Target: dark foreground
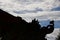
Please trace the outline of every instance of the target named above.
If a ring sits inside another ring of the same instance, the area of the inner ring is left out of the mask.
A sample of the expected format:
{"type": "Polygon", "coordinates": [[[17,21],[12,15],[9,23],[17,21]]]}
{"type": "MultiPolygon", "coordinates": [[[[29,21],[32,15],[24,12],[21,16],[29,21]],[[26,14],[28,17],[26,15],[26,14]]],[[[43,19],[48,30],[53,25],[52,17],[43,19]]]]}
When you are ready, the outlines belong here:
{"type": "Polygon", "coordinates": [[[20,17],[16,16],[18,17],[16,17],[0,9],[0,37],[2,37],[2,39],[0,40],[48,40],[45,38],[46,34],[49,34],[53,32],[54,28],[54,21],[53,20],[49,22],[51,23],[49,25],[48,24],[46,28],[45,26],[41,27],[41,26],[38,21],[38,20],[33,19],[35,20],[31,20],[33,21],[29,23],[24,20],[20,17]]]}

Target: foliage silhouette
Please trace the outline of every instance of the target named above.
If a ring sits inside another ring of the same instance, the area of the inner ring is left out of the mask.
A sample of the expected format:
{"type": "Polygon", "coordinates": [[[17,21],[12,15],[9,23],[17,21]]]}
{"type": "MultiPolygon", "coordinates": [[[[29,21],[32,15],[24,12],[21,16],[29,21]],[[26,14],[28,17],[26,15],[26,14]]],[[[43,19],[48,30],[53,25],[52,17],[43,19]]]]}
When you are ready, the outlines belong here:
{"type": "Polygon", "coordinates": [[[53,32],[54,28],[54,20],[50,21],[50,24],[46,26],[48,27],[41,27],[41,26],[38,21],[39,20],[34,19],[34,20],[31,21],[33,22],[29,22],[29,23],[22,19],[21,17],[17,16],[18,17],[13,16],[7,12],[4,11],[0,9],[0,37],[2,37],[2,39],[0,40],[48,40],[45,38],[46,34],[49,34],[53,32]]]}

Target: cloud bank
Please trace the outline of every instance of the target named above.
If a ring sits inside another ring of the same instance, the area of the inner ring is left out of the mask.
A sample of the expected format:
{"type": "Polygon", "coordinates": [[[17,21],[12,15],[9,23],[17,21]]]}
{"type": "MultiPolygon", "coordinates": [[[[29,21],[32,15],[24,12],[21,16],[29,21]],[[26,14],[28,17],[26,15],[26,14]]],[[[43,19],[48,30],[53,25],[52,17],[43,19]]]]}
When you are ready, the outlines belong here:
{"type": "Polygon", "coordinates": [[[52,8],[56,7],[60,7],[60,1],[58,0],[0,0],[0,8],[7,8],[6,11],[7,9],[11,11],[14,10],[16,11],[21,10],[19,11],[28,10],[38,10],[36,9],[37,7],[40,11],[42,9],[44,11],[51,11],[52,8]]]}
{"type": "Polygon", "coordinates": [[[60,20],[60,11],[55,11],[51,12],[44,12],[32,13],[31,14],[29,13],[17,15],[23,17],[23,19],[24,19],[29,22],[30,21],[35,18],[39,20],[39,21],[44,20],[60,20]]]}
{"type": "Polygon", "coordinates": [[[38,20],[50,20],[51,19],[52,20],[53,19],[53,20],[60,20],[60,14],[59,14],[60,13],[60,9],[59,8],[60,8],[60,1],[59,0],[0,0],[0,9],[2,9],[8,12],[11,14],[15,16],[20,16],[23,17],[23,19],[25,19],[26,21],[31,21],[32,19],[37,18],[38,20]],[[58,11],[59,10],[59,11],[58,11]]]}

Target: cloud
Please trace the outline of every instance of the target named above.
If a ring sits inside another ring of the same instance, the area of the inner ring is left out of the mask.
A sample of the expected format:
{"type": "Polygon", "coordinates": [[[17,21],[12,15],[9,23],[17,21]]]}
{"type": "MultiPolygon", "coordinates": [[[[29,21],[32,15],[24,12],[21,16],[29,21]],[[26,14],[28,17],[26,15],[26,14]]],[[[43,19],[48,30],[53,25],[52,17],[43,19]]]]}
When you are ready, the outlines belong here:
{"type": "Polygon", "coordinates": [[[17,11],[18,10],[24,10],[22,11],[27,10],[36,10],[36,8],[41,9],[44,11],[49,11],[53,8],[59,6],[60,6],[60,1],[58,0],[8,0],[10,1],[6,0],[0,0],[0,8],[2,8],[3,9],[12,11],[13,10],[17,11]],[[6,8],[7,9],[5,9],[5,8],[6,8]]]}
{"type": "Polygon", "coordinates": [[[49,40],[56,40],[57,36],[59,33],[59,28],[55,28],[53,32],[54,33],[48,34],[47,34],[46,38],[49,40]]]}
{"type": "Polygon", "coordinates": [[[35,18],[39,20],[39,21],[44,20],[60,20],[60,11],[55,11],[51,12],[52,11],[48,12],[44,12],[32,13],[28,13],[18,15],[20,14],[17,15],[20,16],[27,21],[31,21],[31,20],[35,18]],[[29,20],[27,20],[27,19],[28,19],[29,20]]]}
{"type": "Polygon", "coordinates": [[[6,11],[15,16],[18,16],[16,15],[23,17],[23,19],[28,20],[26,21],[31,21],[32,19],[37,18],[39,20],[50,20],[48,19],[60,20],[60,11],[56,11],[55,13],[55,11],[51,11],[52,8],[55,8],[60,6],[60,1],[58,0],[0,0],[0,9],[2,9],[6,11]]]}
{"type": "Polygon", "coordinates": [[[30,13],[36,13],[40,11],[44,11],[41,9],[37,8],[34,10],[22,10],[12,11],[15,13],[19,14],[30,13]]]}

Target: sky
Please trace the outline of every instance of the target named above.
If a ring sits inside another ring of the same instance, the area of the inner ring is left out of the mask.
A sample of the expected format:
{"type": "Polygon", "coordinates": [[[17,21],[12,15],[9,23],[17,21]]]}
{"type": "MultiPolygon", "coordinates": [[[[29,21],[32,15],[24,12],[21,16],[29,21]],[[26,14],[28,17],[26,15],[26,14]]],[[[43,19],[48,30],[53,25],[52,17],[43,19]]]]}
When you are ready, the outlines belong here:
{"type": "Polygon", "coordinates": [[[54,24],[55,24],[54,27],[56,28],[55,30],[52,34],[47,35],[48,40],[55,40],[55,38],[57,35],[59,29],[56,29],[58,28],[60,28],[60,0],[0,0],[0,9],[4,10],[5,11],[6,11],[12,15],[17,17],[18,16],[22,17],[22,18],[28,22],[31,22],[35,17],[37,19],[42,26],[47,26],[48,25],[50,20],[54,20],[55,21],[54,24]]]}
{"type": "Polygon", "coordinates": [[[59,26],[60,22],[60,0],[0,0],[0,9],[4,9],[2,10],[6,11],[15,16],[20,16],[21,17],[28,22],[31,22],[34,18],[38,19],[38,20],[41,24],[42,25],[47,25],[50,20],[54,20],[55,22],[55,28],[60,28],[60,24],[59,26]],[[56,24],[57,24],[57,25],[56,26],[56,24]]]}

